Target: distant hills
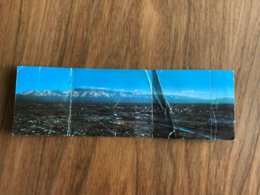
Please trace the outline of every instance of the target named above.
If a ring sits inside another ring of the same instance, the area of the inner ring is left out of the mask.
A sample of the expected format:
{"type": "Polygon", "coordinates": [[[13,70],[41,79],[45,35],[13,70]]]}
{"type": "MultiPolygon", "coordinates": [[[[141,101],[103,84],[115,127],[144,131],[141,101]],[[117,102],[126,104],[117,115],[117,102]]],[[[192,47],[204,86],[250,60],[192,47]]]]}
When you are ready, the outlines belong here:
{"type": "Polygon", "coordinates": [[[167,100],[172,103],[196,103],[211,104],[209,103],[216,104],[216,103],[223,104],[233,104],[234,102],[234,100],[235,99],[226,97],[214,99],[206,99],[193,97],[181,96],[177,96],[171,95],[173,96],[166,96],[167,100]]]}
{"type": "MultiPolygon", "coordinates": [[[[110,103],[116,103],[120,102],[127,103],[147,103],[151,102],[152,98],[151,94],[143,93],[137,91],[131,92],[121,91],[117,91],[102,89],[74,89],[72,92],[68,90],[69,91],[52,90],[54,91],[46,90],[40,92],[32,90],[21,93],[16,95],[16,101],[29,101],[52,102],[69,102],[71,98],[71,94],[74,102],[110,103]]],[[[233,104],[234,100],[233,98],[224,98],[214,99],[214,100],[198,98],[182,96],[176,96],[173,95],[164,97],[171,103],[183,103],[187,104],[192,103],[203,103],[207,104],[211,103],[228,104],[233,104]]]]}

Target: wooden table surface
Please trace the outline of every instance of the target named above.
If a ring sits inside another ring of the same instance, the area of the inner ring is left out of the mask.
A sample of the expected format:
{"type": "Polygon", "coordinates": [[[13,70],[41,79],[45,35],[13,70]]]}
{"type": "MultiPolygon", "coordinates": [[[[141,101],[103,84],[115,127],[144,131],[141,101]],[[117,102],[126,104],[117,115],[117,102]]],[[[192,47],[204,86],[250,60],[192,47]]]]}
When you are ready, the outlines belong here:
{"type": "Polygon", "coordinates": [[[260,141],[259,136],[260,116],[259,112],[260,100],[260,0],[197,0],[191,1],[165,0],[76,0],[72,1],[66,0],[0,0],[0,195],[19,194],[41,194],[45,195],[52,194],[155,194],[260,194],[260,141]],[[183,141],[156,139],[73,137],[11,137],[16,68],[18,64],[59,66],[70,67],[88,67],[157,69],[234,69],[236,89],[236,141],[183,141]]]}

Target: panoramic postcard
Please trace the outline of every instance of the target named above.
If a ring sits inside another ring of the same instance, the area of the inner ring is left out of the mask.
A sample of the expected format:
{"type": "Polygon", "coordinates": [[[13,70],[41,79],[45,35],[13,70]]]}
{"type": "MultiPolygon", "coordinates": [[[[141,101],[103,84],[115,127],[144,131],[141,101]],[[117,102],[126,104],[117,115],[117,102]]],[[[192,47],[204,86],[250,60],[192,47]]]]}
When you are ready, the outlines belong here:
{"type": "Polygon", "coordinates": [[[146,70],[110,69],[63,68],[25,66],[17,66],[17,73],[15,107],[13,135],[45,135],[50,136],[54,135],[69,136],[101,136],[136,137],[180,139],[234,140],[234,76],[233,71],[221,70],[146,70]]]}

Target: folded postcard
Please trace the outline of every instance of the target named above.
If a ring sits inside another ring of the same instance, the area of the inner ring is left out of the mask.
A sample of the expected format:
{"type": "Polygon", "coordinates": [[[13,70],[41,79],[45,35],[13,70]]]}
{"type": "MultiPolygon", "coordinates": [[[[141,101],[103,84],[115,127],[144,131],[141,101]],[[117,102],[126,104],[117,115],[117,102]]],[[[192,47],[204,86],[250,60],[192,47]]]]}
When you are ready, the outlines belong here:
{"type": "Polygon", "coordinates": [[[234,136],[234,71],[222,70],[142,70],[120,69],[98,69],[76,68],[40,67],[32,66],[17,66],[17,73],[15,107],[13,135],[45,135],[50,136],[54,135],[69,136],[108,136],[185,139],[232,140],[234,136]]]}

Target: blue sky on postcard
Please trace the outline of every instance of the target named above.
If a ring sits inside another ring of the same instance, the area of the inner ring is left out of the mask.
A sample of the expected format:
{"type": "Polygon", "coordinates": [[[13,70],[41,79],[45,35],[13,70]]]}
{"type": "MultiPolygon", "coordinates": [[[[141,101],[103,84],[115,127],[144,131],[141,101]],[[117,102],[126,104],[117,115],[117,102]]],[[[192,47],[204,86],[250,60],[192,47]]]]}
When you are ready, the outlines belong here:
{"type": "MultiPolygon", "coordinates": [[[[18,66],[17,71],[16,94],[31,90],[37,91],[52,90],[59,90],[63,91],[75,89],[103,89],[115,91],[138,92],[147,94],[151,93],[152,81],[151,71],[147,70],[124,70],[102,69],[58,68],[44,67],[18,66]]],[[[206,100],[213,99],[234,99],[234,76],[232,71],[225,71],[217,70],[213,71],[205,70],[157,70],[158,76],[162,90],[165,96],[174,97],[182,97],[206,100]]],[[[172,101],[171,97],[168,101],[172,101]]]]}
{"type": "Polygon", "coordinates": [[[52,68],[44,67],[24,66],[18,66],[17,69],[16,94],[31,90],[39,91],[48,90],[70,90],[71,86],[70,87],[71,79],[70,75],[71,73],[71,69],[69,68],[52,68]]]}
{"type": "Polygon", "coordinates": [[[135,91],[139,92],[150,93],[151,91],[151,87],[145,70],[121,70],[115,69],[117,70],[109,69],[83,69],[75,68],[73,74],[73,88],[87,88],[106,89],[118,91],[135,91]]]}
{"type": "Polygon", "coordinates": [[[157,71],[165,95],[179,96],[183,96],[192,98],[209,99],[214,99],[227,98],[234,99],[234,83],[233,79],[234,76],[232,71],[214,70],[208,71],[210,70],[166,70],[168,71],[162,70],[157,71]]]}

